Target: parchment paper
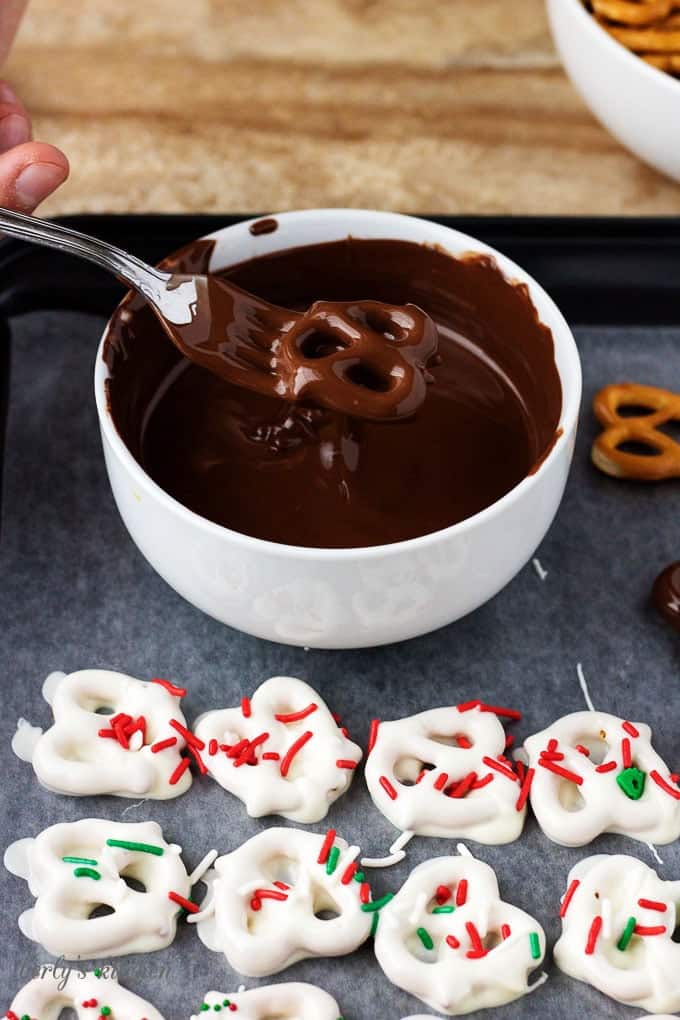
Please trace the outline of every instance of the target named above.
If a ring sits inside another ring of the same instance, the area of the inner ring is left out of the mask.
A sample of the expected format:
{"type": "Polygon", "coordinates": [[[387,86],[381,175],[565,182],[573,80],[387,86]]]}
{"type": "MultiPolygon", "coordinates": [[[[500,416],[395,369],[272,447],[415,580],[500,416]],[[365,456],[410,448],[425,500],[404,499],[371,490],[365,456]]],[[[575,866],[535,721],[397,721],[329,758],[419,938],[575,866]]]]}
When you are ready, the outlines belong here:
{"type": "MultiPolygon", "coordinates": [[[[521,707],[525,718],[513,728],[519,741],[560,715],[584,707],[575,669],[582,662],[596,706],[653,725],[656,746],[671,768],[680,768],[678,693],[680,640],[646,603],[657,570],[680,555],[680,483],[640,486],[608,480],[588,465],[588,449],[596,429],[588,405],[596,388],[622,378],[680,388],[680,330],[579,330],[585,373],[584,413],[573,471],[559,516],[537,555],[549,576],[542,582],[530,564],[497,598],[465,620],[426,637],[390,647],[358,652],[305,652],[256,640],[225,628],[186,604],[152,571],[130,541],[118,517],[105,476],[92,392],[92,365],[102,321],[90,316],[52,313],[28,316],[16,322],[0,560],[0,745],[4,749],[0,839],[3,846],[55,822],[93,816],[160,821],[167,838],[181,843],[189,869],[213,846],[224,853],[275,820],[251,821],[239,802],[208,779],[196,781],[190,793],[176,801],[141,803],[115,798],[70,798],[53,795],[40,788],[30,767],[14,757],[8,745],[19,715],[46,727],[52,718],[39,690],[47,672],[100,666],[145,678],[161,675],[190,688],[184,709],[191,720],[206,709],[232,705],[271,674],[299,675],[314,684],[364,746],[371,716],[392,718],[474,697],[521,707]]],[[[558,905],[569,868],[583,856],[601,851],[628,852],[655,864],[647,846],[617,837],[602,838],[589,848],[569,851],[549,843],[530,819],[520,840],[506,848],[469,847],[497,870],[504,897],[537,916],[553,944],[559,932],[558,905]]],[[[168,1020],[188,1018],[210,988],[231,992],[242,982],[221,957],[205,949],[190,926],[182,923],[175,943],[163,952],[114,960],[122,984],[150,999],[168,1020]]],[[[309,980],[336,996],[346,1020],[394,1019],[428,1010],[389,983],[374,960],[371,942],[351,957],[300,963],[272,980],[309,980]]],[[[531,996],[484,1016],[503,1018],[622,1018],[640,1015],[559,974],[547,956],[548,983],[531,996]]],[[[0,1007],[5,1010],[17,989],[50,957],[20,934],[15,918],[33,902],[25,883],[4,872],[0,876],[4,936],[0,964],[0,1007]]],[[[372,805],[359,772],[351,790],[330,812],[332,825],[371,856],[384,854],[397,834],[372,805]]],[[[417,839],[400,866],[373,874],[375,894],[397,889],[415,863],[454,850],[447,840],[417,839]]],[[[680,849],[660,848],[663,877],[680,878],[680,849]]]]}

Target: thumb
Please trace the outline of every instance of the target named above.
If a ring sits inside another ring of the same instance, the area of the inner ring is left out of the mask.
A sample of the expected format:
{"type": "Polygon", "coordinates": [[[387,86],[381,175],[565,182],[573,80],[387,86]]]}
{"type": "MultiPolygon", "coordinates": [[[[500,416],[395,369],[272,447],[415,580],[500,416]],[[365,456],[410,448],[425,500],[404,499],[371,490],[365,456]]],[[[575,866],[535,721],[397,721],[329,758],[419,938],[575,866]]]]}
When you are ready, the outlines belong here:
{"type": "Polygon", "coordinates": [[[69,174],[68,160],[60,150],[46,143],[27,142],[0,154],[0,205],[18,211],[30,213],[62,184],[69,174]]]}

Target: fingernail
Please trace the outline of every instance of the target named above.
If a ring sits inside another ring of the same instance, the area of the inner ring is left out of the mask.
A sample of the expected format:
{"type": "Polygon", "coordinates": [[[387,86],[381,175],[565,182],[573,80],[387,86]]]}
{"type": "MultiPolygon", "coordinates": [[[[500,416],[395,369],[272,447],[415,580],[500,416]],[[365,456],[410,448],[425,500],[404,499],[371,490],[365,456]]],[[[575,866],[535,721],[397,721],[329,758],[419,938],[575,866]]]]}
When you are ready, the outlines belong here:
{"type": "Polygon", "coordinates": [[[10,85],[5,82],[0,82],[0,102],[15,104],[18,102],[18,97],[10,85]]]}
{"type": "Polygon", "coordinates": [[[63,168],[54,164],[46,163],[34,163],[23,169],[16,180],[15,189],[16,200],[21,207],[28,210],[32,210],[59,186],[65,178],[65,173],[63,168]]]}
{"type": "Polygon", "coordinates": [[[7,115],[0,120],[0,151],[6,151],[16,146],[24,143],[30,140],[30,131],[27,119],[20,114],[15,113],[7,115]]]}

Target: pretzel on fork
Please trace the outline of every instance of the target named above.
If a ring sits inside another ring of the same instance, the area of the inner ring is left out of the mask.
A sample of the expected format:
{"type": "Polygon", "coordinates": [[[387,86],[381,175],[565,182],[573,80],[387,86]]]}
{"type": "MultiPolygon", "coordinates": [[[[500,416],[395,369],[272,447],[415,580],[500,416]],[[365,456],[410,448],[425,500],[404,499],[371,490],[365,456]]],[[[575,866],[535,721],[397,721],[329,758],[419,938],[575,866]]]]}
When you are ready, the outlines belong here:
{"type": "Polygon", "coordinates": [[[633,383],[621,383],[605,387],[594,398],[593,407],[595,415],[604,428],[593,444],[591,455],[594,464],[605,473],[614,477],[644,481],[655,481],[680,477],[680,444],[658,428],[671,421],[680,421],[680,395],[660,388],[633,383]],[[628,452],[622,448],[629,443],[635,443],[647,449],[649,453],[628,452]],[[625,407],[641,409],[641,413],[628,416],[621,415],[620,409],[625,407]]]}

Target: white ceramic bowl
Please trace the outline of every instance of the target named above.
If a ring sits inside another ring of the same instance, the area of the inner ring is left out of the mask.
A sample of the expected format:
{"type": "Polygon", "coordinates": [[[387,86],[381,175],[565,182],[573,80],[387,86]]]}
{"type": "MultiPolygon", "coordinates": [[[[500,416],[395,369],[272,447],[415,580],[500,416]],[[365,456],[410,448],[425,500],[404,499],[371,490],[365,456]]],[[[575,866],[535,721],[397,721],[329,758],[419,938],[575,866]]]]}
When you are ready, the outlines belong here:
{"type": "Polygon", "coordinates": [[[554,40],[566,70],[575,86],[593,113],[620,142],[641,159],[672,178],[680,181],[680,81],[646,63],[615,40],[602,28],[584,7],[581,0],[546,0],[554,40]]]}
{"type": "Polygon", "coordinates": [[[547,294],[519,267],[480,242],[451,229],[411,217],[372,211],[330,209],[287,213],[277,217],[279,226],[275,233],[252,236],[246,222],[216,232],[211,269],[219,269],[268,252],[352,236],[436,244],[454,255],[475,250],[493,255],[506,275],[525,282],[541,318],[553,331],[557,366],[563,387],[562,433],[540,468],[493,505],[457,525],[410,541],[361,549],[313,549],[276,544],[245,536],[203,519],[173,499],[150,479],[128,451],[110,417],[105,393],[106,367],[100,346],[95,373],[95,392],[107,468],[116,503],[133,540],[153,567],[183,597],[218,620],[256,636],[293,645],[329,648],[373,646],[409,638],[432,630],[464,616],[498,593],[531,557],[555,515],[563,493],[573,451],[581,391],[580,363],[574,339],[562,315],[547,294]]]}

